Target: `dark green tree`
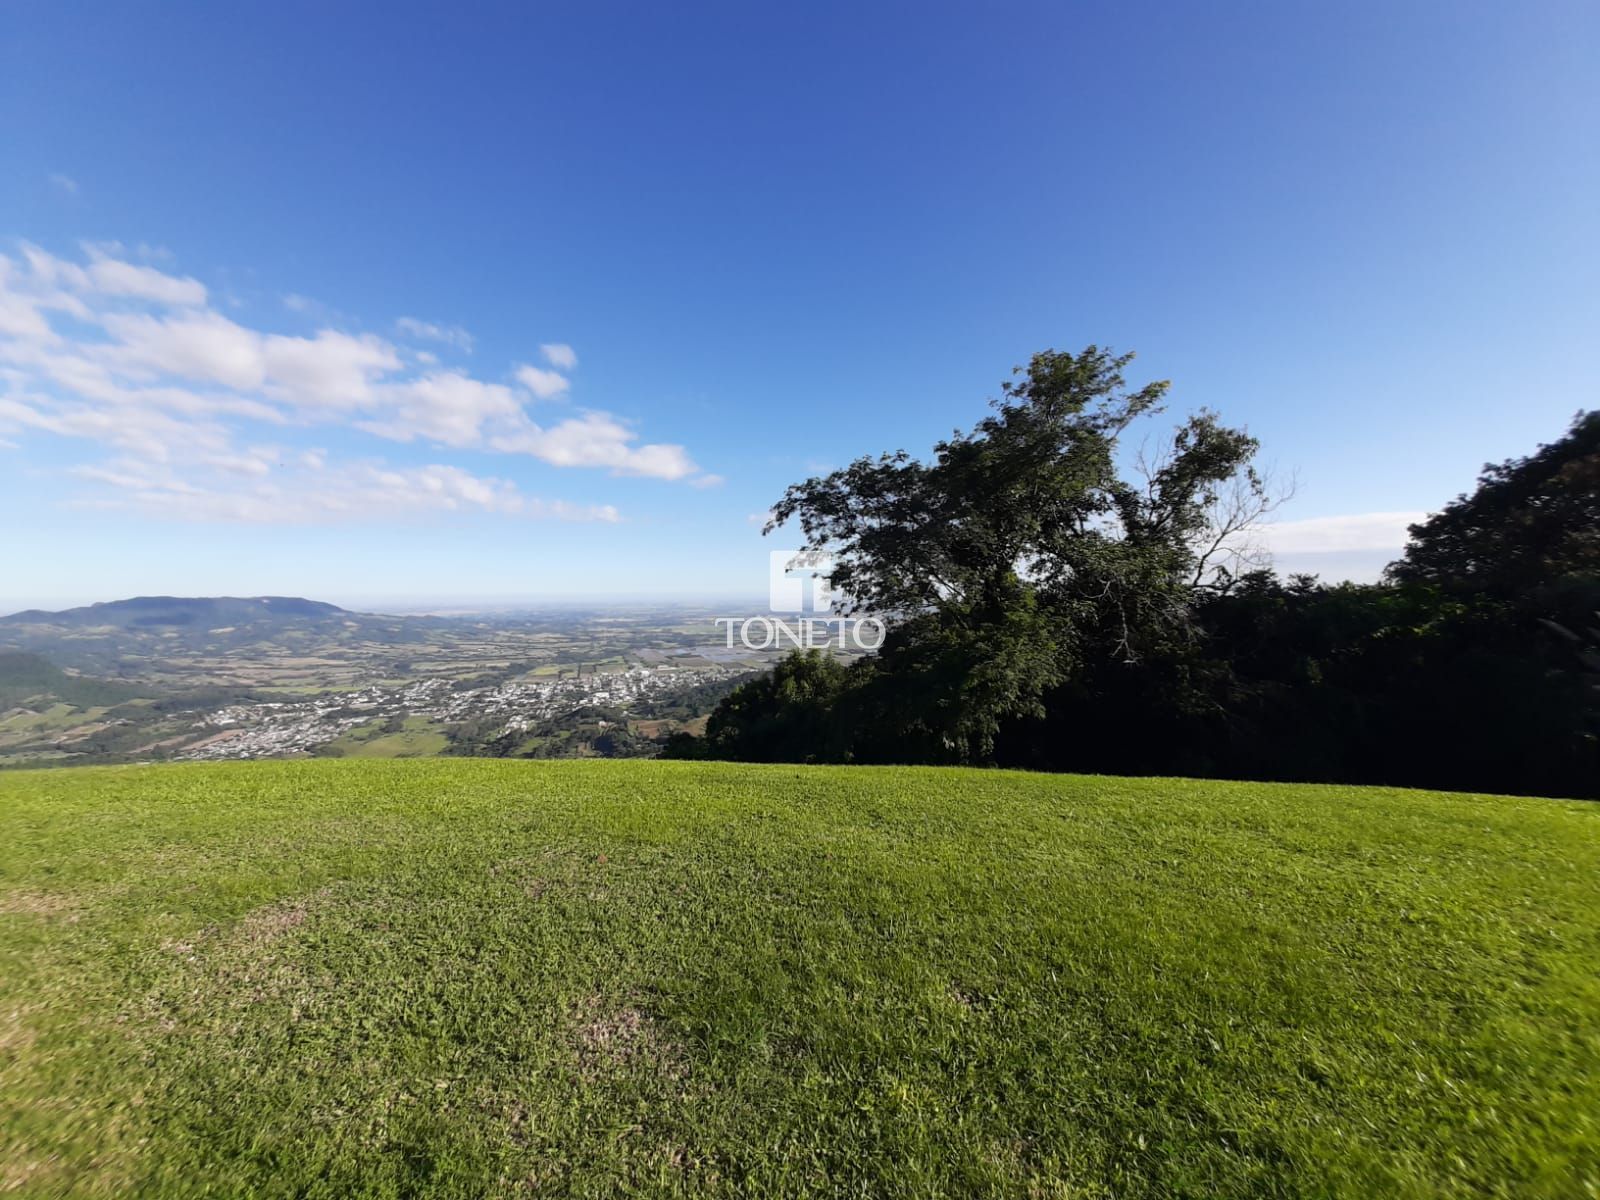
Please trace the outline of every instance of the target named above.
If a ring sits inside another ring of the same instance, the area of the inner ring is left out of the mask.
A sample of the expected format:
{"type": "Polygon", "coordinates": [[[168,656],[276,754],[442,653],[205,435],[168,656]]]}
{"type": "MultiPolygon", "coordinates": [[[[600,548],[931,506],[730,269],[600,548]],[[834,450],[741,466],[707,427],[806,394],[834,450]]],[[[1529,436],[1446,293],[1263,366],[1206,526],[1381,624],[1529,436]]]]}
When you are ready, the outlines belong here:
{"type": "Polygon", "coordinates": [[[1157,410],[1166,385],[1127,390],[1121,373],[1129,360],[1091,348],[1078,355],[1040,354],[974,430],[940,443],[926,463],[897,452],[794,485],[775,511],[774,525],[798,519],[810,547],[839,555],[833,582],[891,623],[882,651],[847,668],[818,657],[788,659],[768,682],[742,687],[713,714],[711,740],[674,749],[730,758],[899,762],[987,762],[1041,769],[1412,785],[1527,794],[1600,796],[1600,562],[1600,416],[1582,415],[1562,441],[1486,470],[1480,488],[1414,528],[1412,544],[1383,585],[1323,584],[1303,575],[1284,581],[1229,556],[1232,539],[1273,501],[1250,466],[1256,443],[1205,412],[1188,420],[1135,479],[1124,478],[1117,442],[1135,421],[1157,410]]]}
{"type": "MultiPolygon", "coordinates": [[[[707,722],[706,754],[712,757],[727,757],[750,761],[825,761],[835,756],[833,711],[846,685],[847,668],[836,660],[816,650],[788,655],[771,672],[744,683],[722,701],[707,722]]],[[[673,757],[701,757],[682,741],[673,747],[673,757]]]]}
{"type": "Polygon", "coordinates": [[[1130,390],[1122,373],[1132,358],[1091,346],[1080,353],[1041,352],[1007,384],[990,417],[938,444],[927,463],[903,451],[858,460],[842,470],[793,485],[775,507],[768,531],[797,520],[808,547],[836,555],[831,581],[852,608],[885,615],[892,629],[879,657],[851,681],[852,753],[858,756],[987,762],[1005,721],[1042,715],[1044,696],[1092,661],[1134,662],[1184,643],[1194,586],[1208,577],[1208,553],[1226,540],[1217,515],[1225,487],[1241,483],[1246,495],[1264,499],[1265,488],[1249,466],[1258,444],[1205,411],[1186,421],[1141,479],[1124,479],[1117,460],[1118,441],[1135,421],[1157,412],[1169,386],[1161,381],[1130,390]]]}
{"type": "Polygon", "coordinates": [[[1532,455],[1486,466],[1472,495],[1462,495],[1427,520],[1412,527],[1404,557],[1389,568],[1388,577],[1399,582],[1431,584],[1453,590],[1520,598],[1564,578],[1600,575],[1600,412],[1579,413],[1564,439],[1539,447],[1532,455]]]}

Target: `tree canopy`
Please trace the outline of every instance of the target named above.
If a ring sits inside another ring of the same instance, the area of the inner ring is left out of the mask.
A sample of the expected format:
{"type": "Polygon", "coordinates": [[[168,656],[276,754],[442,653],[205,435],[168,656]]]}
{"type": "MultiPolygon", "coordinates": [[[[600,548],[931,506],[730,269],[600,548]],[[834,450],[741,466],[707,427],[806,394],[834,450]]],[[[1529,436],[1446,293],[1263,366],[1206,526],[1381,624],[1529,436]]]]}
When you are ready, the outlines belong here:
{"type": "Polygon", "coordinates": [[[1410,529],[1411,539],[1401,560],[1392,565],[1388,575],[1396,581],[1433,584],[1460,591],[1479,591],[1512,598],[1567,577],[1600,574],[1600,412],[1579,413],[1566,436],[1524,457],[1485,466],[1474,493],[1457,497],[1442,510],[1410,529]]]}
{"type": "Polygon", "coordinates": [[[1324,585],[1305,575],[1281,580],[1241,549],[1251,524],[1275,499],[1255,469],[1256,439],[1201,410],[1137,456],[1122,444],[1132,429],[1162,411],[1167,383],[1126,384],[1130,357],[1091,346],[1078,353],[1041,352],[1007,384],[987,417],[936,445],[926,461],[896,450],[793,485],[774,508],[769,530],[797,521],[809,548],[836,556],[831,582],[850,608],[886,617],[890,629],[878,653],[847,666],[819,654],[795,655],[722,701],[702,741],[679,740],[673,754],[762,760],[991,763],[1040,769],[1384,783],[1543,794],[1600,795],[1600,413],[1579,415],[1565,439],[1484,470],[1478,488],[1414,527],[1404,556],[1378,585],[1324,585]]]}

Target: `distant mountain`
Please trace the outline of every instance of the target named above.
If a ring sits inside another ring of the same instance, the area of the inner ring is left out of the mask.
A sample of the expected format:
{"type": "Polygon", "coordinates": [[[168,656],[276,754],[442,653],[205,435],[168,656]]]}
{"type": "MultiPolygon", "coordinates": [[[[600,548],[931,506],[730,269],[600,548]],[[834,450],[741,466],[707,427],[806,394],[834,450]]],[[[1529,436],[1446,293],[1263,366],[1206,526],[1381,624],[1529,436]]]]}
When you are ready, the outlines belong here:
{"type": "Polygon", "coordinates": [[[301,598],[270,596],[248,598],[148,596],[95,604],[60,611],[28,610],[0,618],[0,626],[46,625],[64,628],[115,628],[137,630],[176,628],[208,629],[335,619],[348,616],[347,611],[335,605],[301,598]]]}
{"type": "Polygon", "coordinates": [[[57,701],[84,708],[100,705],[114,705],[139,695],[139,690],[128,684],[68,674],[37,654],[0,650],[0,711],[34,700],[57,701]]]}
{"type": "MultiPolygon", "coordinates": [[[[259,667],[270,661],[280,667],[292,659],[321,660],[326,654],[342,655],[357,647],[369,657],[377,647],[415,647],[454,625],[449,619],[390,616],[349,611],[332,604],[293,597],[269,596],[244,598],[146,596],[54,612],[33,610],[0,617],[0,647],[40,655],[62,668],[104,678],[154,680],[185,689],[211,682],[247,686],[260,680],[241,655],[259,667]]],[[[309,670],[318,665],[309,661],[301,664],[309,670]]]]}

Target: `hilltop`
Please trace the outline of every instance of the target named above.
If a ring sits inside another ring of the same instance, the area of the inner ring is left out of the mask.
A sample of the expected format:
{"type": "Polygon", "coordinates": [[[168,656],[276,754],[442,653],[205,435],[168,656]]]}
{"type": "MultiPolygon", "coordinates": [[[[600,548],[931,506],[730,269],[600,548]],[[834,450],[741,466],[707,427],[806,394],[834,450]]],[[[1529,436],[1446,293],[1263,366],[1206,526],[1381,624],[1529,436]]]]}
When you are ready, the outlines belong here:
{"type": "Polygon", "coordinates": [[[265,763],[15,772],[0,776],[0,962],[10,998],[0,1014],[0,1185],[32,1194],[484,1197],[530,1194],[732,1196],[1581,1196],[1600,1188],[1600,808],[1590,804],[1376,789],[1028,775],[1011,772],[671,763],[512,763],[479,761],[265,763]]]}
{"type": "Polygon", "coordinates": [[[0,625],[46,625],[77,629],[109,627],[124,629],[147,629],[163,627],[218,626],[338,619],[349,615],[346,610],[332,604],[294,597],[266,596],[252,598],[145,596],[88,605],[59,611],[28,610],[0,617],[0,625]]]}
{"type": "Polygon", "coordinates": [[[203,665],[229,655],[316,657],[321,650],[355,645],[398,644],[426,639],[441,623],[418,617],[396,617],[350,611],[333,604],[297,597],[204,597],[142,596],[57,611],[32,609],[0,617],[0,645],[41,655],[58,665],[91,674],[162,680],[167,683],[223,682],[203,665]]]}

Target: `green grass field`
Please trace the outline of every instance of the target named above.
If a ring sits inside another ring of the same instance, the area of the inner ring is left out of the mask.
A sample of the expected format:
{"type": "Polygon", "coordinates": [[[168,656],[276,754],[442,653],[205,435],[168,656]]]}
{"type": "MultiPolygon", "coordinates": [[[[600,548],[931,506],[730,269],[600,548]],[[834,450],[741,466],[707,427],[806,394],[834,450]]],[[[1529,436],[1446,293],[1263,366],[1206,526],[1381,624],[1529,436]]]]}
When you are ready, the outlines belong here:
{"type": "Polygon", "coordinates": [[[322,761],[16,772],[0,775],[0,1187],[20,1195],[348,1197],[554,1195],[1593,1197],[1600,1193],[1600,805],[1380,790],[1038,776],[949,770],[758,767],[676,762],[322,761]]]}
{"type": "Polygon", "coordinates": [[[382,733],[388,722],[379,720],[359,728],[330,743],[328,751],[335,756],[365,758],[403,758],[432,756],[441,753],[448,746],[448,738],[438,725],[426,717],[408,716],[401,723],[401,728],[395,733],[382,733]]]}

